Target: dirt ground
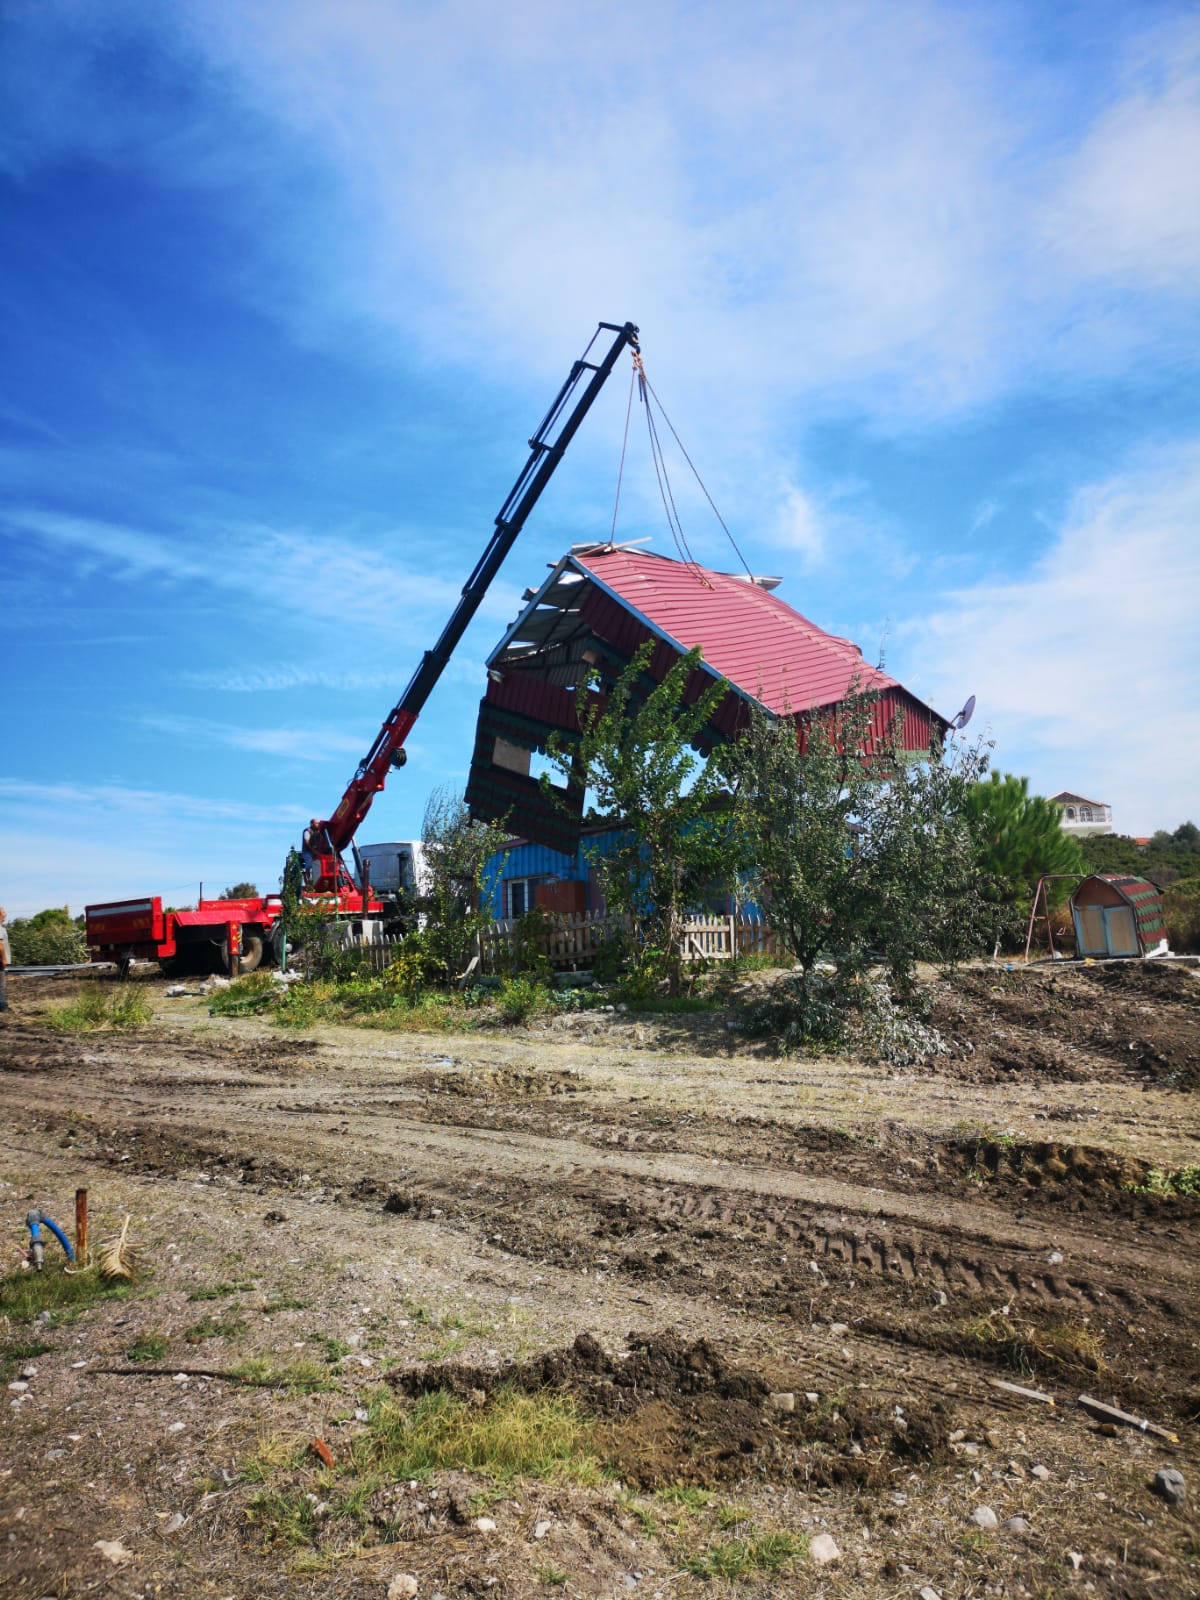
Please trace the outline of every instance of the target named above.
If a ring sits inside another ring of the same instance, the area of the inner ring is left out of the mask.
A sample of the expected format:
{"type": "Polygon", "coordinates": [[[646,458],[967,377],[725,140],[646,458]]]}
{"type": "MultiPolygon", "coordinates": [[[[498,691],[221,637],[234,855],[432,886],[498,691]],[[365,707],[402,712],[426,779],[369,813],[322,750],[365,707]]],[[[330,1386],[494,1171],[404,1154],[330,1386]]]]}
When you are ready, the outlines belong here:
{"type": "Polygon", "coordinates": [[[1146,1193],[1147,1171],[1200,1164],[1200,977],[1186,968],[1127,966],[970,970],[930,981],[934,1017],[951,1053],[904,1070],[827,1057],[789,1057],[740,1033],[733,1015],[673,1016],[580,1012],[510,1030],[438,1035],[318,1028],[296,1037],[257,1019],[225,1019],[148,981],[154,1023],[133,1035],[55,1033],[47,1017],[78,985],[16,977],[0,1034],[2,1272],[15,1271],[30,1204],[68,1224],[77,1186],[89,1189],[95,1239],[129,1217],[146,1268],[133,1293],[38,1322],[0,1322],[5,1438],[0,1474],[0,1593],[7,1597],[384,1597],[396,1575],[411,1574],[419,1596],[917,1596],[1200,1595],[1200,1268],[1197,1199],[1146,1193]],[[396,1482],[354,1476],[381,1395],[402,1408],[439,1389],[484,1415],[501,1394],[554,1395],[588,1416],[606,1470],[593,1480],[497,1478],[447,1468],[396,1482]],[[1098,1424],[1077,1404],[1086,1393],[1179,1435],[1098,1424]],[[1152,1491],[1159,1468],[1182,1471],[1188,1499],[1176,1508],[1152,1491]],[[1054,1405],[994,1385],[1040,1390],[1054,1405]],[[999,1526],[969,1520],[986,1506],[999,1526]]]}

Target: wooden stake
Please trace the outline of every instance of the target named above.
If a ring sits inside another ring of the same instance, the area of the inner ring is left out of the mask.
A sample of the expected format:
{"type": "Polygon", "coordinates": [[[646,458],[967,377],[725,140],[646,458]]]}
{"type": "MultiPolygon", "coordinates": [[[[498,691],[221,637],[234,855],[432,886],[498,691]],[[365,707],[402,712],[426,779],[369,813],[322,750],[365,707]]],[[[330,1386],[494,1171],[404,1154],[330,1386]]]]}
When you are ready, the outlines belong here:
{"type": "Polygon", "coordinates": [[[88,1237],[88,1192],[86,1188],[78,1188],[75,1197],[75,1249],[77,1262],[82,1267],[87,1265],[88,1237]]]}

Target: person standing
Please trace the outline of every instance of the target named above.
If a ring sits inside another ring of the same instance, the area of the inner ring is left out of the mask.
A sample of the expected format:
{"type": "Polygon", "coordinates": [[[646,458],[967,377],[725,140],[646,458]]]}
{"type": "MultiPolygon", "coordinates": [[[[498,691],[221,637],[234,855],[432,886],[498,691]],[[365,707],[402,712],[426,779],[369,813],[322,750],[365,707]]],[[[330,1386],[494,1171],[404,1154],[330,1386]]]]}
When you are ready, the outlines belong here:
{"type": "Polygon", "coordinates": [[[5,925],[5,909],[0,905],[0,1012],[9,1010],[6,991],[6,970],[11,963],[11,948],[8,931],[5,925]]]}

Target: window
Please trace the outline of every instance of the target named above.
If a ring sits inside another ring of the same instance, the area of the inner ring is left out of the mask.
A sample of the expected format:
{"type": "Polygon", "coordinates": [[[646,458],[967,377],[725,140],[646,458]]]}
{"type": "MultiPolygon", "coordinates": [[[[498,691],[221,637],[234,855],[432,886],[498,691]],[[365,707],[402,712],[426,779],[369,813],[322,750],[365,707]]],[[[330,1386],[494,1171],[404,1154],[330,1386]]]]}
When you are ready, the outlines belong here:
{"type": "Polygon", "coordinates": [[[1066,817],[1068,821],[1074,821],[1076,815],[1074,806],[1066,806],[1066,817]]]}
{"type": "Polygon", "coordinates": [[[1092,808],[1089,806],[1081,806],[1079,812],[1079,821],[1089,823],[1093,820],[1092,813],[1092,808]]]}
{"type": "Polygon", "coordinates": [[[507,886],[508,894],[508,916],[515,918],[524,916],[534,907],[536,885],[547,880],[543,877],[531,877],[522,879],[511,880],[507,886]]]}

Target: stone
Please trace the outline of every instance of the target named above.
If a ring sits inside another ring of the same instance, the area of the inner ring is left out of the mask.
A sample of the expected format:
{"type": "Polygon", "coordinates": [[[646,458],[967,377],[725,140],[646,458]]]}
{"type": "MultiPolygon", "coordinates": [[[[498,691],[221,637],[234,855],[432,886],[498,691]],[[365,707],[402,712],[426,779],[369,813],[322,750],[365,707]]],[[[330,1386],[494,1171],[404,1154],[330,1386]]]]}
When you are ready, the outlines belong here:
{"type": "Polygon", "coordinates": [[[1178,1507],[1186,1503],[1186,1484],[1182,1472],[1174,1468],[1164,1468],[1157,1472],[1153,1481],[1153,1491],[1170,1505],[1178,1507]]]}
{"type": "Polygon", "coordinates": [[[1083,1555],[1075,1550],[1068,1553],[1067,1559],[1073,1570],[1077,1572],[1080,1570],[1083,1564],[1083,1555]]]}
{"type": "Polygon", "coordinates": [[[551,1530],[553,1525],[551,1521],[547,1520],[542,1520],[535,1524],[533,1530],[533,1536],[535,1540],[543,1540],[551,1530]]]}
{"type": "Polygon", "coordinates": [[[166,1431],[170,1434],[176,1434],[185,1430],[186,1424],[181,1421],[176,1421],[168,1426],[166,1431]]]}
{"type": "Polygon", "coordinates": [[[177,1532],[184,1526],[186,1520],[182,1513],[175,1512],[168,1520],[165,1524],[162,1531],[166,1536],[177,1532]]]}
{"type": "Polygon", "coordinates": [[[10,1382],[8,1386],[9,1392],[20,1395],[28,1392],[29,1386],[28,1382],[18,1380],[10,1382]]]}
{"type": "Polygon", "coordinates": [[[990,1506],[980,1505],[969,1516],[968,1521],[973,1525],[981,1529],[990,1531],[996,1529],[998,1525],[998,1519],[994,1510],[990,1506]]]}
{"type": "Polygon", "coordinates": [[[1003,1525],[1006,1531],[1014,1533],[1024,1534],[1030,1532],[1030,1524],[1026,1519],[1020,1516],[1015,1516],[1008,1519],[1003,1525]]]}
{"type": "Polygon", "coordinates": [[[1062,1253],[1056,1250],[1049,1253],[1046,1259],[1048,1263],[1053,1266],[1061,1265],[1064,1261],[1064,1257],[1062,1253]]]}
{"type": "Polygon", "coordinates": [[[835,1338],[843,1338],[851,1332],[850,1326],[842,1322],[836,1322],[830,1325],[829,1330],[830,1335],[835,1338]]]}
{"type": "Polygon", "coordinates": [[[769,1403],[775,1409],[784,1413],[792,1413],[795,1409],[795,1394],[790,1392],[776,1392],[769,1395],[769,1403]]]}
{"type": "Polygon", "coordinates": [[[993,1429],[990,1428],[985,1431],[984,1436],[985,1441],[990,1448],[997,1450],[1002,1449],[1002,1440],[1000,1435],[993,1429]]]}
{"type": "Polygon", "coordinates": [[[918,1600],[942,1600],[940,1592],[930,1585],[925,1585],[919,1592],[918,1600]]]}
{"type": "Polygon", "coordinates": [[[412,1573],[399,1573],[392,1578],[387,1588],[387,1600],[414,1600],[418,1593],[419,1587],[418,1579],[412,1573]]]}
{"type": "Polygon", "coordinates": [[[945,1307],[948,1303],[948,1296],[945,1291],[939,1289],[935,1291],[933,1298],[934,1305],[938,1307],[945,1307]]]}
{"type": "Polygon", "coordinates": [[[1046,1481],[1051,1475],[1050,1470],[1043,1464],[1034,1464],[1031,1469],[1031,1476],[1040,1481],[1046,1481]]]}
{"type": "Polygon", "coordinates": [[[133,1556],[131,1552],[127,1550],[119,1540],[101,1540],[94,1541],[93,1548],[97,1549],[105,1559],[115,1565],[123,1564],[132,1560],[133,1556]]]}
{"type": "Polygon", "coordinates": [[[809,1557],[816,1564],[823,1565],[831,1563],[840,1559],[841,1553],[831,1534],[821,1533],[812,1538],[809,1547],[809,1557]]]}
{"type": "Polygon", "coordinates": [[[481,1516],[476,1518],[473,1525],[478,1532],[485,1535],[496,1531],[497,1525],[493,1519],[485,1516],[481,1516]]]}

